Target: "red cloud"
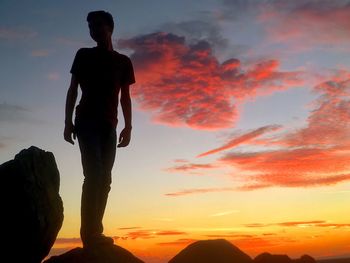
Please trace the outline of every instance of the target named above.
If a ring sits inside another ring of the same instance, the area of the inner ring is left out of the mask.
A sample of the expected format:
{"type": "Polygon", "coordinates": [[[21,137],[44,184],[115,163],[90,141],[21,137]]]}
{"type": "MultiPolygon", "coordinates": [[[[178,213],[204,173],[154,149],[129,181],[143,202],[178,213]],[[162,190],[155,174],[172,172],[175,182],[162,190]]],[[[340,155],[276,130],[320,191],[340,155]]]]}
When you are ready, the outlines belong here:
{"type": "Polygon", "coordinates": [[[214,149],[198,155],[197,157],[201,157],[216,153],[227,149],[232,148],[240,144],[244,143],[262,135],[262,134],[280,129],[282,127],[279,125],[270,125],[262,127],[261,127],[252,131],[239,136],[232,139],[221,147],[214,149]]]}
{"type": "MultiPolygon", "coordinates": [[[[313,104],[314,108],[307,119],[307,125],[302,128],[280,134],[270,141],[272,146],[278,146],[279,149],[250,152],[232,152],[224,154],[214,165],[218,167],[225,165],[241,170],[242,177],[247,183],[236,188],[230,187],[221,188],[189,189],[166,194],[168,196],[179,196],[192,194],[241,190],[247,191],[276,186],[289,187],[311,187],[331,185],[350,180],[350,165],[349,161],[350,145],[350,74],[342,72],[342,77],[348,77],[344,79],[337,76],[332,80],[321,83],[315,87],[314,91],[320,94],[313,104]]],[[[232,139],[227,143],[220,147],[200,155],[201,156],[217,152],[248,141],[253,142],[254,138],[267,131],[277,129],[278,126],[266,126],[232,139]]],[[[185,165],[189,170],[193,164],[189,163],[185,165]]]]}
{"type": "Polygon", "coordinates": [[[153,121],[173,126],[186,126],[197,129],[213,130],[232,127],[238,118],[237,111],[233,99],[241,101],[258,94],[266,94],[281,89],[285,89],[300,83],[297,72],[279,72],[279,62],[275,60],[262,61],[249,68],[242,68],[240,60],[232,58],[220,63],[214,54],[210,43],[206,41],[199,41],[193,44],[187,44],[185,38],[169,33],[159,32],[119,41],[119,47],[133,49],[131,57],[135,66],[138,81],[132,90],[132,95],[137,101],[141,109],[152,113],[153,121]]]}
{"type": "Polygon", "coordinates": [[[227,164],[237,167],[245,171],[252,171],[258,174],[249,177],[254,183],[241,187],[242,190],[250,190],[263,187],[274,186],[274,185],[295,187],[304,186],[315,186],[335,184],[350,179],[350,165],[349,161],[350,143],[350,79],[340,80],[336,78],[336,80],[328,81],[316,86],[314,90],[321,94],[315,102],[315,107],[309,116],[305,127],[284,135],[274,142],[282,146],[280,150],[275,150],[256,152],[237,153],[233,152],[225,155],[220,160],[227,164]]]}

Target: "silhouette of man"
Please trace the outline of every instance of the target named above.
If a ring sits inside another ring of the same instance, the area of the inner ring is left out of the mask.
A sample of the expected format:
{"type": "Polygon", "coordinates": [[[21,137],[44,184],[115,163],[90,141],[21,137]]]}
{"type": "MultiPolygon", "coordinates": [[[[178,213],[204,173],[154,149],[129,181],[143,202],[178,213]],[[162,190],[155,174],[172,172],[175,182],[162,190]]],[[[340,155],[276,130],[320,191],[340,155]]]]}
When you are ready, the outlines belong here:
{"type": "Polygon", "coordinates": [[[92,48],[82,48],[77,51],[71,69],[71,81],[66,100],[64,138],[67,142],[74,144],[73,138],[78,139],[84,176],[81,201],[81,224],[80,233],[84,248],[100,244],[113,244],[113,239],[104,235],[102,221],[111,184],[111,172],[115,159],[117,139],[116,130],[118,121],[117,114],[119,94],[125,125],[124,129],[120,132],[118,147],[125,147],[130,143],[132,124],[131,102],[129,90],[129,85],[136,83],[132,63],[128,57],[113,50],[111,37],[114,27],[114,21],[110,13],[103,11],[93,11],[88,14],[87,18],[90,34],[93,40],[97,42],[97,46],[92,48]],[[82,94],[79,104],[76,108],[74,124],[72,118],[78,92],[78,84],[81,88],[82,94]]]}

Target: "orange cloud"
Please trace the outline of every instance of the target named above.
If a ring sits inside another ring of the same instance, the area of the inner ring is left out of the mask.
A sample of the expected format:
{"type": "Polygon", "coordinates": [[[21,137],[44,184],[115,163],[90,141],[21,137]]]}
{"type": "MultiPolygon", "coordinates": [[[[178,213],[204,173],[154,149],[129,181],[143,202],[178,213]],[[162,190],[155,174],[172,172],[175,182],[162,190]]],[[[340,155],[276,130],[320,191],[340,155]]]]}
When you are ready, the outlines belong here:
{"type": "MultiPolygon", "coordinates": [[[[272,139],[264,140],[264,144],[259,144],[267,147],[273,146],[278,148],[252,152],[229,152],[224,154],[215,163],[202,165],[202,169],[228,166],[241,171],[242,178],[246,183],[235,188],[231,187],[218,188],[188,189],[165,194],[169,196],[179,196],[204,193],[230,191],[247,191],[276,186],[285,187],[312,187],[332,185],[350,180],[350,165],[349,161],[350,145],[350,72],[343,72],[331,79],[321,83],[312,89],[320,95],[314,102],[304,127],[276,135],[272,139]]],[[[256,138],[266,132],[273,131],[280,127],[276,125],[268,125],[234,138],[222,146],[199,155],[203,156],[234,147],[242,143],[254,143],[256,138]]],[[[183,166],[179,166],[180,170],[192,170],[198,168],[195,164],[187,163],[183,166]]]]}
{"type": "Polygon", "coordinates": [[[165,242],[161,242],[157,243],[158,245],[163,246],[185,246],[197,241],[196,239],[179,239],[175,241],[165,242]]]}
{"type": "Polygon", "coordinates": [[[258,137],[265,133],[273,131],[275,131],[281,128],[283,126],[277,125],[269,125],[267,126],[261,127],[259,128],[232,139],[228,142],[222,146],[198,155],[197,157],[201,157],[216,153],[224,150],[229,149],[258,137]]]}
{"type": "Polygon", "coordinates": [[[320,227],[339,228],[348,228],[350,227],[350,223],[327,223],[326,221],[322,220],[314,220],[312,221],[293,221],[276,223],[264,224],[258,223],[246,224],[243,226],[250,228],[258,228],[272,226],[291,227],[320,227]]]}
{"type": "Polygon", "coordinates": [[[159,32],[122,40],[118,43],[120,47],[133,50],[131,57],[138,77],[137,84],[133,86],[132,95],[138,103],[140,109],[151,113],[153,121],[172,126],[185,126],[195,129],[214,130],[231,127],[235,124],[238,117],[236,106],[232,101],[241,102],[245,99],[270,93],[276,90],[286,89],[301,83],[298,72],[279,72],[279,62],[275,60],[260,61],[248,68],[241,65],[241,61],[235,58],[230,58],[220,64],[213,51],[212,44],[202,40],[189,44],[184,37],[169,33],[159,32]]]}
{"type": "MultiPolygon", "coordinates": [[[[148,239],[155,238],[161,236],[183,235],[187,235],[187,233],[182,231],[172,230],[159,230],[145,229],[142,229],[138,230],[129,232],[125,235],[120,237],[120,238],[125,239],[133,239],[131,240],[140,239],[148,239]]],[[[123,230],[127,229],[128,228],[123,228],[123,230]]]]}
{"type": "Polygon", "coordinates": [[[220,160],[225,163],[245,171],[255,172],[256,174],[248,177],[251,182],[239,188],[242,190],[251,190],[264,187],[275,186],[288,186],[290,187],[330,185],[345,181],[350,179],[350,165],[349,160],[350,147],[350,79],[339,80],[336,77],[335,80],[326,81],[315,87],[314,91],[320,93],[314,104],[314,108],[309,116],[305,127],[288,133],[281,136],[275,140],[276,145],[280,145],[281,149],[256,152],[244,152],[246,153],[233,152],[225,154],[220,160]]]}
{"type": "Polygon", "coordinates": [[[236,191],[236,188],[228,187],[224,187],[220,188],[204,188],[192,189],[188,189],[184,190],[165,194],[167,196],[171,196],[173,197],[187,195],[194,194],[198,194],[216,192],[223,192],[232,191],[236,191]]]}

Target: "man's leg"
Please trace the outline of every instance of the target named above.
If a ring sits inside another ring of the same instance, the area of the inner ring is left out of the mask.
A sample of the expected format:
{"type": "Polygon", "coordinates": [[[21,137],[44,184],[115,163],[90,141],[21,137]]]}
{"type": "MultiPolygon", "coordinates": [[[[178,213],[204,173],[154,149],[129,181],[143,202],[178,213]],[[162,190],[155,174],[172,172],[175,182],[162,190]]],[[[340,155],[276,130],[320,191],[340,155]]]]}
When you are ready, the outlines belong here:
{"type": "Polygon", "coordinates": [[[84,180],[82,189],[81,206],[81,236],[83,243],[87,242],[92,236],[97,235],[102,231],[99,227],[96,216],[98,212],[99,186],[98,188],[100,175],[99,174],[102,170],[101,153],[99,143],[100,145],[99,136],[97,131],[89,130],[86,128],[79,127],[77,134],[81,155],[82,167],[83,165],[84,180]]]}
{"type": "Polygon", "coordinates": [[[102,230],[103,230],[103,226],[102,222],[108,197],[111,187],[110,187],[112,179],[112,175],[111,173],[115,159],[116,151],[116,143],[117,141],[115,128],[107,126],[103,128],[101,140],[101,152],[103,168],[103,179],[101,183],[101,189],[99,199],[99,206],[98,221],[102,230]]]}
{"type": "Polygon", "coordinates": [[[77,135],[80,149],[84,174],[84,179],[81,203],[81,237],[84,245],[104,242],[113,243],[113,240],[104,238],[102,234],[103,230],[102,219],[106,204],[111,182],[111,170],[113,165],[115,154],[116,134],[115,129],[108,133],[106,131],[101,125],[95,126],[84,127],[84,125],[78,125],[77,129],[77,135]]]}

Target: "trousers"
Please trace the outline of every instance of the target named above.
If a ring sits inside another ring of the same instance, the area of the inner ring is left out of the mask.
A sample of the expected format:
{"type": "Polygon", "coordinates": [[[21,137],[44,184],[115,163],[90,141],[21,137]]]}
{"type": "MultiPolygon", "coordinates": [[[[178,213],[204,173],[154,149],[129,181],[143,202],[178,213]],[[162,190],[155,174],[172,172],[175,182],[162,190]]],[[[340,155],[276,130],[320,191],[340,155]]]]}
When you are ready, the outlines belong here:
{"type": "Polygon", "coordinates": [[[81,224],[80,233],[83,243],[94,237],[101,235],[103,232],[103,224],[102,222],[108,197],[111,187],[112,178],[111,173],[114,163],[116,152],[116,129],[110,125],[106,123],[95,121],[84,121],[75,119],[75,129],[81,154],[81,160],[83,169],[84,179],[82,187],[81,206],[81,224]]]}

